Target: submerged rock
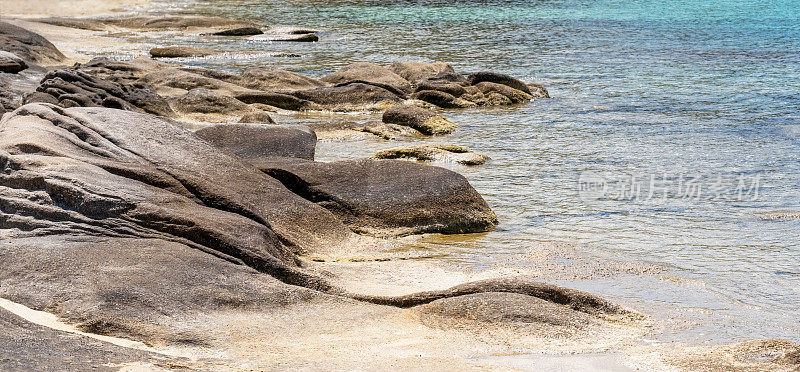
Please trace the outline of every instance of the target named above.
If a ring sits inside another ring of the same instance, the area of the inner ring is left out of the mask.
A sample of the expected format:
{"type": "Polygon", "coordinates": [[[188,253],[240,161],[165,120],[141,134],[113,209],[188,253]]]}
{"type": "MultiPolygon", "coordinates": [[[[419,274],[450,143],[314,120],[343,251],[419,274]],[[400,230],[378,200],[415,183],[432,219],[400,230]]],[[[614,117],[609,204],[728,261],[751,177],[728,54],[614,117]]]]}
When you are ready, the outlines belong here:
{"type": "Polygon", "coordinates": [[[152,57],[157,58],[177,58],[186,57],[207,56],[221,53],[221,51],[209,49],[183,46],[172,46],[168,47],[152,48],[149,52],[152,57]]]}
{"type": "Polygon", "coordinates": [[[0,51],[6,51],[14,54],[24,60],[41,64],[53,64],[64,61],[66,58],[52,43],[40,35],[9,23],[0,21],[0,51]]]}
{"type": "Polygon", "coordinates": [[[411,159],[421,161],[435,161],[454,162],[466,165],[480,165],[491,159],[486,155],[473,152],[464,147],[455,145],[420,145],[408,147],[383,150],[376,153],[373,157],[379,159],[411,159]]]}
{"type": "Polygon", "coordinates": [[[384,123],[403,125],[415,129],[424,134],[431,135],[439,135],[453,132],[457,128],[457,124],[437,114],[430,110],[416,106],[404,104],[399,104],[392,107],[385,111],[382,119],[384,123]]]}
{"type": "Polygon", "coordinates": [[[317,139],[316,134],[307,127],[296,125],[263,125],[241,124],[224,124],[203,128],[194,132],[201,138],[213,145],[245,159],[255,159],[271,157],[286,157],[313,160],[317,139]]]}
{"type": "Polygon", "coordinates": [[[4,51],[0,51],[0,73],[17,73],[27,69],[28,65],[20,58],[14,54],[9,52],[4,51]]]}
{"type": "Polygon", "coordinates": [[[259,163],[259,167],[268,174],[278,179],[287,187],[299,195],[324,207],[336,215],[353,230],[360,233],[378,236],[393,236],[424,233],[470,233],[490,231],[497,225],[497,218],[480,195],[472,188],[462,175],[442,168],[402,161],[365,159],[322,163],[314,162],[285,164],[277,163],[259,163]]]}

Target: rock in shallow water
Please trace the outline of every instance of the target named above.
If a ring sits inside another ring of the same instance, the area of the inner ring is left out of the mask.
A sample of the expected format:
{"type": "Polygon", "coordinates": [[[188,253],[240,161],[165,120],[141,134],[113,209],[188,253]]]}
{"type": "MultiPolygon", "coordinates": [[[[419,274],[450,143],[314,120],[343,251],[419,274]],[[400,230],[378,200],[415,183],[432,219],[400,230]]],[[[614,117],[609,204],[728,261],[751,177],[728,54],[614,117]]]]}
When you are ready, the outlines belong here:
{"type": "Polygon", "coordinates": [[[437,114],[430,110],[416,106],[403,104],[393,106],[385,111],[382,118],[383,122],[389,124],[395,124],[407,126],[417,130],[424,134],[431,135],[438,135],[450,133],[456,130],[457,124],[437,114]]]}
{"type": "Polygon", "coordinates": [[[473,152],[461,146],[451,145],[420,145],[408,147],[384,150],[380,151],[373,155],[374,158],[383,159],[411,159],[421,161],[434,161],[453,162],[468,165],[480,165],[491,159],[486,155],[473,152]]]}
{"type": "Polygon", "coordinates": [[[221,51],[209,49],[183,46],[172,46],[168,47],[152,48],[149,52],[152,57],[157,58],[175,58],[188,57],[207,56],[221,53],[221,51]]]}

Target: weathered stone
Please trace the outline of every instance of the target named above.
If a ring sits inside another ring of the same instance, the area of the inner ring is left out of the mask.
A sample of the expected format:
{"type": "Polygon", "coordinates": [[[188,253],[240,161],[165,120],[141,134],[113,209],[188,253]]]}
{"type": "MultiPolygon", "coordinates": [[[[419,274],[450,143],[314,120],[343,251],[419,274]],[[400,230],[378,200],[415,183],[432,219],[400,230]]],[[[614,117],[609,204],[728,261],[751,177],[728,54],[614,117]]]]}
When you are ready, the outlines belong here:
{"type": "Polygon", "coordinates": [[[220,51],[210,49],[180,46],[169,46],[171,47],[152,48],[149,52],[152,57],[157,58],[178,58],[185,57],[206,56],[220,53],[220,51]]]}
{"type": "MultiPolygon", "coordinates": [[[[74,70],[57,70],[47,73],[38,88],[36,92],[44,93],[55,98],[59,105],[63,107],[106,107],[132,111],[145,112],[163,116],[172,116],[174,113],[165,99],[157,94],[147,86],[141,83],[129,84],[121,84],[91,76],[82,72],[74,70]]],[[[53,101],[41,95],[32,95],[25,99],[27,103],[38,102],[52,103],[53,101]]]]}
{"type": "Polygon", "coordinates": [[[271,124],[275,124],[274,120],[268,112],[261,110],[248,113],[244,115],[240,118],[239,123],[250,123],[271,124]]]}
{"type": "Polygon", "coordinates": [[[488,82],[482,82],[475,85],[483,94],[487,96],[491,93],[496,93],[505,96],[514,104],[530,101],[533,97],[533,96],[522,91],[512,88],[506,85],[488,82]]]}
{"type": "Polygon", "coordinates": [[[212,35],[219,36],[244,36],[259,35],[264,33],[260,28],[254,27],[243,27],[237,28],[212,33],[212,35]]]}
{"type": "Polygon", "coordinates": [[[76,64],[73,68],[87,74],[118,83],[133,83],[143,77],[148,73],[174,67],[175,66],[145,57],[140,57],[130,61],[118,61],[104,57],[96,57],[88,62],[76,64]]]}
{"type": "Polygon", "coordinates": [[[20,58],[14,54],[9,52],[4,51],[0,51],[0,73],[17,73],[27,69],[28,65],[20,58]]]}
{"type": "Polygon", "coordinates": [[[382,118],[383,123],[403,125],[415,129],[424,134],[431,135],[437,135],[451,133],[457,128],[457,124],[437,114],[430,110],[416,106],[403,104],[393,106],[385,111],[382,118]]]}
{"type": "Polygon", "coordinates": [[[250,111],[250,107],[246,104],[238,100],[231,96],[222,94],[218,92],[202,88],[198,88],[189,91],[187,94],[173,101],[172,108],[177,112],[183,114],[195,113],[206,114],[243,115],[250,111]]]}
{"type": "Polygon", "coordinates": [[[36,19],[36,22],[38,22],[58,26],[79,29],[94,31],[103,31],[108,29],[107,25],[101,21],[92,19],[63,17],[49,17],[47,18],[36,19]]]}
{"type": "Polygon", "coordinates": [[[490,72],[477,72],[469,75],[467,78],[470,85],[475,85],[482,82],[489,82],[506,85],[510,87],[524,92],[528,94],[532,94],[530,88],[523,82],[508,75],[490,72]]]}
{"type": "Polygon", "coordinates": [[[268,34],[260,35],[250,38],[256,40],[278,41],[281,42],[316,42],[320,40],[317,34],[313,33],[287,34],[274,34],[270,33],[268,34]]]}
{"type": "Polygon", "coordinates": [[[253,89],[276,92],[287,92],[312,89],[327,86],[327,84],[318,80],[303,75],[288,71],[266,67],[256,67],[244,70],[241,76],[240,85],[253,89]]]}
{"type": "Polygon", "coordinates": [[[421,132],[408,126],[396,124],[379,122],[367,122],[360,130],[364,132],[372,134],[386,140],[396,140],[406,138],[418,137],[423,135],[421,132]]]}
{"type": "Polygon", "coordinates": [[[539,84],[533,83],[528,83],[527,85],[531,92],[531,95],[536,98],[550,98],[549,93],[546,88],[539,84]]]}
{"type": "Polygon", "coordinates": [[[326,87],[309,90],[298,91],[291,93],[293,96],[319,104],[335,110],[339,109],[343,110],[362,109],[365,107],[403,101],[402,97],[384,88],[369,84],[359,83],[353,83],[349,84],[332,87],[326,87]]]}
{"type": "Polygon", "coordinates": [[[461,146],[453,145],[419,145],[409,147],[390,149],[377,152],[373,157],[379,159],[410,159],[420,161],[430,161],[453,162],[465,165],[479,165],[483,164],[490,159],[487,155],[473,152],[461,146]]]}
{"type": "Polygon", "coordinates": [[[190,70],[179,68],[168,68],[149,73],[141,78],[140,81],[147,84],[152,85],[159,94],[166,97],[179,97],[184,95],[190,90],[198,88],[202,88],[217,91],[224,94],[235,95],[245,93],[252,93],[256,91],[213,77],[204,76],[204,70],[190,70]]]}
{"type": "Polygon", "coordinates": [[[14,25],[0,21],[0,51],[6,51],[14,54],[24,60],[34,62],[41,64],[52,64],[64,61],[66,58],[53,44],[40,35],[14,25]]]}
{"type": "Polygon", "coordinates": [[[411,85],[408,81],[385,67],[373,63],[365,62],[356,62],[343,67],[335,72],[324,77],[321,80],[328,83],[335,84],[340,84],[352,82],[366,82],[387,85],[402,92],[408,93],[411,92],[411,85]]]}
{"type": "Polygon", "coordinates": [[[259,165],[261,169],[282,182],[285,186],[299,195],[324,207],[336,215],[353,230],[361,233],[379,236],[391,236],[424,233],[461,233],[482,232],[494,229],[497,223],[497,218],[482,198],[469,184],[463,176],[446,169],[404,161],[363,159],[322,163],[313,162],[284,165],[279,164],[259,165]]]}
{"type": "Polygon", "coordinates": [[[414,93],[412,96],[416,99],[427,102],[442,108],[464,108],[477,106],[475,103],[462,99],[456,97],[448,93],[435,90],[425,90],[414,93]]]}
{"type": "Polygon", "coordinates": [[[248,92],[250,93],[237,94],[236,98],[241,101],[250,104],[263,104],[288,110],[299,111],[320,109],[321,107],[315,103],[308,100],[296,97],[292,95],[272,92],[248,92]]]}
{"type": "Polygon", "coordinates": [[[453,73],[455,72],[449,64],[442,62],[425,63],[423,62],[394,62],[388,68],[390,70],[413,84],[417,84],[422,81],[433,77],[443,73],[453,73]]]}
{"type": "Polygon", "coordinates": [[[416,91],[432,90],[444,92],[449,94],[457,98],[467,93],[465,87],[457,83],[445,82],[439,82],[426,80],[419,83],[416,88],[416,91]]]}
{"type": "Polygon", "coordinates": [[[130,16],[100,19],[105,24],[129,29],[148,30],[171,30],[216,29],[225,30],[246,27],[259,27],[255,23],[242,21],[219,17],[197,16],[143,15],[145,16],[130,16]]]}
{"type": "Polygon", "coordinates": [[[245,159],[253,159],[269,157],[286,157],[313,160],[317,138],[314,132],[307,127],[295,125],[263,125],[241,124],[224,124],[203,128],[194,132],[201,138],[213,145],[245,159]]]}

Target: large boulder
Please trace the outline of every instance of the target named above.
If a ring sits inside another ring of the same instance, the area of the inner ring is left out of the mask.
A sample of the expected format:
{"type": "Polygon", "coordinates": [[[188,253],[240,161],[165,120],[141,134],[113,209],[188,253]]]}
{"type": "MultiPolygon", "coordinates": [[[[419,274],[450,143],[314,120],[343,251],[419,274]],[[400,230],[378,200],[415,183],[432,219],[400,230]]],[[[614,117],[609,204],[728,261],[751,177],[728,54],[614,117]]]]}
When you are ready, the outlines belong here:
{"type": "Polygon", "coordinates": [[[56,103],[63,107],[105,107],[149,113],[162,116],[172,116],[174,113],[165,99],[157,94],[149,87],[141,83],[128,84],[124,83],[117,83],[92,76],[76,70],[53,70],[46,75],[37,89],[37,93],[31,95],[26,98],[27,103],[37,102],[56,103]]]}
{"type": "Polygon", "coordinates": [[[490,231],[497,225],[497,218],[483,199],[461,175],[447,169],[404,161],[363,159],[324,163],[308,162],[283,164],[279,162],[256,164],[266,173],[280,180],[287,188],[331,211],[353,230],[360,233],[378,236],[392,236],[425,233],[470,233],[490,231]]]}
{"type": "Polygon", "coordinates": [[[531,95],[532,93],[529,87],[523,82],[508,75],[491,72],[477,72],[469,75],[467,78],[470,85],[475,85],[482,82],[488,82],[506,85],[510,87],[531,95]]]}
{"type": "Polygon", "coordinates": [[[419,100],[430,103],[441,108],[464,108],[477,106],[476,103],[460,98],[454,96],[446,92],[438,90],[423,90],[415,93],[412,97],[419,100]]]}
{"type": "Polygon", "coordinates": [[[52,43],[40,35],[9,23],[0,21],[0,51],[5,51],[10,52],[25,60],[41,64],[54,64],[64,61],[66,58],[52,43]]]}
{"type": "Polygon", "coordinates": [[[413,84],[417,84],[421,81],[438,75],[442,73],[455,73],[454,69],[449,64],[442,62],[424,63],[426,62],[396,62],[391,64],[388,69],[413,84]]]}
{"type": "Polygon", "coordinates": [[[213,145],[245,159],[255,159],[271,157],[286,157],[313,160],[317,139],[316,134],[307,127],[296,125],[264,125],[242,124],[224,124],[202,128],[194,133],[201,138],[213,145]]]}
{"type": "Polygon", "coordinates": [[[333,84],[339,84],[351,82],[364,82],[382,84],[389,86],[402,92],[409,93],[411,90],[411,85],[407,80],[387,68],[374,63],[364,62],[356,62],[343,67],[335,72],[323,77],[321,81],[333,84]]]}
{"type": "Polygon", "coordinates": [[[292,72],[268,67],[253,67],[243,71],[239,84],[248,88],[274,92],[290,92],[300,90],[305,90],[314,89],[327,86],[328,84],[306,76],[292,72]]]}
{"type": "Polygon", "coordinates": [[[292,92],[293,96],[325,106],[330,109],[337,110],[356,110],[371,106],[387,105],[403,101],[403,97],[391,91],[379,86],[359,82],[357,83],[292,92]]]}
{"type": "Polygon", "coordinates": [[[457,128],[457,124],[430,110],[416,106],[404,104],[399,104],[393,106],[384,112],[382,119],[384,123],[402,125],[415,129],[424,134],[431,135],[437,135],[451,133],[457,128]]]}
{"type": "Polygon", "coordinates": [[[0,51],[0,73],[17,73],[22,71],[28,68],[28,65],[20,58],[13,53],[4,51],[0,51]]]}

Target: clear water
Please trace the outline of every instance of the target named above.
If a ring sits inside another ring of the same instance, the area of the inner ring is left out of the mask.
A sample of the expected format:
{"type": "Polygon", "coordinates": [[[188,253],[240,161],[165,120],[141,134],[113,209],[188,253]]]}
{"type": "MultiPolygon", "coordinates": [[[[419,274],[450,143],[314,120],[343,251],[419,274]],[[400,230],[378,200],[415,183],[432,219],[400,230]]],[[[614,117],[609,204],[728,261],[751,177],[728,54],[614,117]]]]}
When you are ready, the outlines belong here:
{"type": "MultiPolygon", "coordinates": [[[[499,71],[545,85],[553,98],[509,109],[453,111],[444,113],[461,125],[456,133],[419,142],[460,144],[492,156],[492,162],[480,167],[449,166],[469,178],[503,221],[496,232],[454,243],[462,258],[479,266],[507,254],[519,252],[538,242],[569,242],[594,255],[652,262],[666,267],[676,276],[705,283],[700,286],[678,285],[645,276],[561,282],[603,294],[647,308],[669,307],[672,319],[701,308],[689,333],[675,337],[703,342],[764,337],[800,338],[800,219],[766,220],[759,214],[779,210],[800,210],[800,1],[731,1],[581,0],[531,1],[513,0],[397,2],[373,1],[310,1],[196,0],[161,4],[168,11],[184,10],[256,20],[266,24],[307,26],[322,30],[320,43],[303,44],[180,38],[176,42],[229,49],[300,53],[302,58],[275,58],[267,54],[212,57],[192,63],[234,70],[253,65],[270,65],[319,76],[353,61],[391,62],[405,60],[446,61],[462,72],[482,70],[499,71]],[[673,184],[683,177],[696,177],[707,188],[723,178],[723,197],[704,189],[700,198],[668,185],[666,198],[588,198],[579,191],[579,177],[586,172],[600,172],[618,181],[629,175],[666,177],[673,184]],[[758,194],[736,195],[737,180],[757,185],[758,194]]],[[[364,140],[356,142],[322,142],[318,149],[320,161],[364,156],[401,143],[364,140]]]]}

